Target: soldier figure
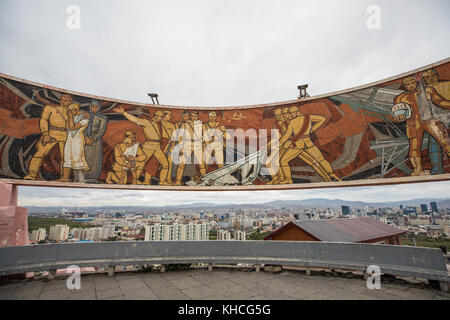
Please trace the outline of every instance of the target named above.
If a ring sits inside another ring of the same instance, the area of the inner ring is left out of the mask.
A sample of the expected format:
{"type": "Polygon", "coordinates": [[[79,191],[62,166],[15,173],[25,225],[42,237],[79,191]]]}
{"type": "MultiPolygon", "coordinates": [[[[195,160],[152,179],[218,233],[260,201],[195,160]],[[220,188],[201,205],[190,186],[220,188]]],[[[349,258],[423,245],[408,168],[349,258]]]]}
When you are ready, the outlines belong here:
{"type": "MultiPolygon", "coordinates": [[[[168,138],[162,128],[161,122],[164,116],[163,111],[156,111],[152,119],[150,120],[138,118],[128,113],[121,107],[117,107],[112,110],[118,113],[122,114],[130,121],[140,126],[142,126],[146,140],[142,145],[143,150],[147,158],[145,164],[139,164],[136,168],[138,180],[144,170],[143,171],[146,162],[150,160],[153,155],[155,157],[161,166],[159,177],[159,185],[169,185],[167,179],[169,163],[164,153],[161,149],[161,138],[168,138]]],[[[144,184],[150,184],[150,178],[152,177],[146,174],[144,184]]]]}
{"type": "Polygon", "coordinates": [[[122,143],[115,144],[114,150],[115,162],[112,167],[113,171],[107,173],[106,183],[111,184],[127,184],[127,174],[130,170],[132,174],[132,184],[137,184],[137,174],[136,170],[137,166],[141,167],[145,164],[146,156],[141,147],[135,140],[135,132],[131,130],[127,130],[125,133],[125,138],[122,143]]]}
{"type": "MultiPolygon", "coordinates": [[[[206,174],[206,165],[203,159],[203,147],[202,122],[198,118],[198,111],[190,111],[190,120],[185,122],[181,123],[179,129],[184,130],[182,138],[181,136],[182,141],[180,142],[181,150],[178,168],[177,169],[176,180],[175,185],[181,185],[182,179],[184,172],[185,167],[188,160],[192,158],[194,160],[194,164],[198,164],[200,171],[200,175],[206,174]]],[[[182,115],[185,116],[185,113],[182,115]]]]}
{"type": "MultiPolygon", "coordinates": [[[[269,156],[267,160],[267,167],[271,175],[272,180],[266,184],[277,184],[284,179],[279,163],[279,159],[286,149],[285,147],[280,147],[279,145],[279,150],[272,152],[269,156]],[[274,164],[274,160],[276,160],[275,167],[274,164]]],[[[287,128],[287,124],[289,120],[285,118],[289,112],[283,113],[281,108],[276,108],[274,112],[275,123],[273,124],[272,129],[278,130],[279,135],[278,139],[283,135],[287,128]]],[[[287,110],[289,108],[283,108],[287,110]]]]}
{"type": "Polygon", "coordinates": [[[167,110],[163,112],[165,115],[162,121],[162,126],[163,130],[165,133],[170,139],[169,141],[164,148],[164,153],[166,156],[168,160],[169,165],[168,170],[167,181],[169,184],[173,184],[172,177],[173,163],[171,154],[173,149],[175,145],[175,141],[172,140],[172,135],[175,133],[176,129],[176,125],[171,122],[172,112],[172,111],[167,110]]]}
{"type": "Polygon", "coordinates": [[[217,120],[217,115],[215,111],[213,111],[208,114],[209,116],[209,122],[206,122],[203,126],[205,145],[204,156],[205,154],[205,165],[211,165],[210,161],[212,157],[212,153],[214,152],[215,161],[219,168],[222,168],[224,165],[223,148],[224,150],[224,134],[226,137],[226,130],[225,126],[220,126],[220,124],[217,120]]]}
{"type": "Polygon", "coordinates": [[[317,115],[302,115],[296,106],[289,108],[290,120],[289,124],[284,134],[280,139],[280,146],[287,148],[280,157],[280,164],[284,179],[278,184],[292,184],[291,171],[288,163],[295,158],[298,157],[309,165],[326,181],[332,181],[332,177],[336,180],[341,181],[341,179],[336,176],[330,163],[325,159],[320,151],[311,140],[310,134],[322,126],[327,118],[317,115]]]}
{"type": "Polygon", "coordinates": [[[60,176],[63,177],[64,144],[67,139],[68,121],[67,108],[72,102],[72,96],[68,94],[62,94],[60,101],[60,105],[49,104],[45,106],[39,122],[40,130],[42,135],[37,144],[38,149],[31,160],[29,168],[29,173],[23,178],[26,180],[36,180],[38,174],[44,159],[49,153],[55,145],[58,145],[61,160],[60,167],[60,176]]]}

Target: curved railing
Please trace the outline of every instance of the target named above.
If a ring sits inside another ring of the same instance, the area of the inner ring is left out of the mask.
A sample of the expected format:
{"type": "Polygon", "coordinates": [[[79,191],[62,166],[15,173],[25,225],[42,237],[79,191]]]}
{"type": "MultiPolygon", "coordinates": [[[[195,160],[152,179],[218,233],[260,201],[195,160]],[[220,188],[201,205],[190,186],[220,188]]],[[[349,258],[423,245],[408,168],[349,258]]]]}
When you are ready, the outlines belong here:
{"type": "Polygon", "coordinates": [[[199,263],[211,264],[215,263],[283,265],[330,268],[365,271],[369,265],[377,265],[383,274],[388,274],[448,282],[450,279],[442,252],[438,249],[413,247],[370,244],[284,241],[181,241],[123,242],[73,243],[50,244],[0,248],[0,275],[4,275],[60,269],[73,265],[81,267],[102,267],[126,265],[199,263]]]}

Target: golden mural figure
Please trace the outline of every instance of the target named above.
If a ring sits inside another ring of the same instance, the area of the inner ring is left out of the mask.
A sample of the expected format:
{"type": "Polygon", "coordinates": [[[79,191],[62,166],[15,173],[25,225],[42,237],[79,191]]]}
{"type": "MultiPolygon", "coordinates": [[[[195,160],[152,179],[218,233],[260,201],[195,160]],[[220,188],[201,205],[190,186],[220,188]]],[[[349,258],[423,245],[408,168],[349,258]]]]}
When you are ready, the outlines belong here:
{"type": "Polygon", "coordinates": [[[284,131],[286,129],[290,119],[291,118],[289,110],[289,107],[284,107],[286,108],[282,108],[282,114],[281,119],[283,119],[284,124],[282,128],[284,127],[284,131]]]}
{"type": "MultiPolygon", "coordinates": [[[[426,174],[422,168],[421,149],[423,136],[425,131],[429,133],[441,146],[450,158],[450,140],[447,130],[441,121],[434,114],[438,110],[435,106],[445,109],[450,110],[450,101],[443,98],[433,87],[429,86],[425,88],[421,87],[415,76],[410,76],[403,79],[404,91],[394,98],[394,106],[402,103],[406,104],[411,108],[411,113],[408,119],[403,115],[393,116],[396,122],[406,121],[406,131],[409,142],[409,157],[413,170],[410,176],[418,176],[426,174]]],[[[427,77],[430,74],[426,73],[427,77]]]]}
{"type": "Polygon", "coordinates": [[[287,148],[280,157],[280,164],[284,179],[277,184],[289,184],[293,183],[291,176],[291,171],[289,165],[290,161],[298,157],[310,166],[326,181],[332,181],[332,179],[343,181],[336,176],[330,163],[325,159],[320,151],[311,140],[310,134],[322,126],[327,121],[325,117],[317,115],[305,115],[301,114],[297,107],[289,107],[289,124],[284,134],[280,139],[280,146],[287,148]]]}
{"type": "Polygon", "coordinates": [[[124,135],[125,135],[123,142],[116,144],[114,148],[114,153],[115,161],[112,167],[112,171],[107,172],[106,184],[127,184],[127,177],[129,170],[132,174],[132,184],[137,184],[137,167],[143,167],[147,158],[141,146],[136,141],[136,136],[134,130],[127,130],[124,135]]]}
{"type": "Polygon", "coordinates": [[[44,159],[55,146],[58,145],[61,160],[60,167],[60,178],[63,174],[64,145],[67,138],[68,121],[67,108],[71,104],[73,99],[71,95],[67,94],[62,94],[60,100],[60,104],[56,105],[50,104],[45,106],[39,121],[39,125],[41,133],[41,137],[37,145],[38,149],[31,160],[28,174],[23,178],[26,180],[36,180],[44,159]]]}
{"type": "MultiPolygon", "coordinates": [[[[154,156],[161,166],[159,177],[159,185],[169,185],[167,179],[169,164],[166,156],[161,149],[161,137],[169,138],[162,129],[162,125],[161,123],[164,116],[164,112],[157,110],[151,120],[144,119],[136,117],[128,113],[121,107],[117,107],[112,110],[123,115],[124,115],[126,119],[140,126],[142,126],[146,140],[142,145],[143,150],[147,158],[145,163],[138,163],[136,168],[137,172],[137,178],[139,178],[143,172],[146,163],[154,156]]],[[[145,179],[143,184],[149,185],[151,180],[151,176],[145,173],[145,179]]],[[[137,184],[141,184],[138,179],[137,184]]]]}
{"type": "Polygon", "coordinates": [[[216,163],[220,169],[224,166],[224,156],[223,152],[224,148],[224,136],[227,137],[226,129],[223,125],[221,126],[219,121],[217,121],[217,113],[214,111],[208,113],[209,118],[209,122],[204,123],[203,128],[205,145],[204,156],[205,164],[206,166],[212,164],[210,161],[212,157],[212,153],[214,152],[215,163],[216,163]]]}
{"type": "MultiPolygon", "coordinates": [[[[283,154],[286,149],[285,147],[279,146],[279,150],[273,152],[268,156],[267,163],[267,167],[270,173],[272,181],[266,183],[270,185],[277,184],[284,179],[279,162],[280,154],[283,154]],[[274,162],[275,157],[278,164],[274,167],[274,162]]],[[[288,108],[283,108],[286,109],[286,113],[283,112],[284,109],[278,108],[274,110],[275,123],[273,124],[272,129],[278,130],[279,134],[278,140],[283,134],[286,130],[287,126],[287,121],[288,121],[286,117],[288,108]]]]}
{"type": "Polygon", "coordinates": [[[434,88],[440,96],[441,95],[445,100],[450,100],[450,81],[441,81],[439,80],[437,71],[433,69],[428,69],[422,73],[422,75],[425,81],[428,86],[434,88]]]}
{"type": "Polygon", "coordinates": [[[90,115],[81,111],[78,103],[73,103],[67,107],[68,123],[68,128],[67,137],[64,148],[63,163],[63,176],[57,181],[62,182],[71,182],[70,176],[73,169],[75,182],[85,183],[84,172],[88,172],[90,168],[86,160],[85,153],[85,139],[84,132],[89,122],[90,115]]]}
{"type": "MultiPolygon", "coordinates": [[[[178,128],[184,130],[185,134],[178,138],[182,140],[178,143],[181,147],[180,157],[176,175],[176,180],[175,185],[181,185],[185,167],[188,160],[192,158],[194,164],[199,164],[199,174],[202,175],[206,174],[206,166],[203,155],[203,137],[202,130],[203,126],[201,121],[198,118],[198,111],[191,111],[189,115],[189,120],[183,121],[178,128]],[[188,137],[190,141],[186,141],[188,137]]],[[[183,114],[184,118],[186,116],[184,112],[183,114]]]]}
{"type": "Polygon", "coordinates": [[[165,133],[169,138],[170,139],[164,148],[164,154],[166,155],[169,164],[167,178],[167,183],[169,184],[173,184],[172,177],[173,163],[172,156],[172,152],[175,145],[175,141],[172,141],[172,137],[175,132],[177,128],[175,124],[171,122],[172,115],[172,111],[167,110],[163,112],[165,115],[162,121],[162,127],[165,133]]]}

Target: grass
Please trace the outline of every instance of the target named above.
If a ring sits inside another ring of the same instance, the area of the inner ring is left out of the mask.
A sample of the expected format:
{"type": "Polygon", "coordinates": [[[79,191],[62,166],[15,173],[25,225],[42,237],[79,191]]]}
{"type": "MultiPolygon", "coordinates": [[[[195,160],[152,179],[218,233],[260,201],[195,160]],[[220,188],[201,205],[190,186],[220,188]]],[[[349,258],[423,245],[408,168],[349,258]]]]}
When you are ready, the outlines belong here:
{"type": "Polygon", "coordinates": [[[33,217],[29,217],[28,220],[28,228],[30,232],[33,230],[38,230],[36,229],[42,228],[46,229],[48,235],[51,226],[57,225],[59,224],[64,225],[68,225],[71,229],[74,228],[88,228],[97,226],[98,225],[94,225],[85,223],[76,222],[60,218],[45,218],[33,217]]]}
{"type": "Polygon", "coordinates": [[[270,232],[258,233],[260,232],[255,232],[247,236],[247,240],[262,240],[267,236],[273,232],[268,231],[270,232]]]}
{"type": "Polygon", "coordinates": [[[415,236],[409,235],[403,235],[402,238],[402,244],[412,246],[414,246],[413,238],[415,239],[416,245],[416,246],[421,247],[438,248],[441,246],[446,246],[448,251],[449,249],[450,251],[450,238],[430,238],[424,235],[419,235],[415,236]]]}

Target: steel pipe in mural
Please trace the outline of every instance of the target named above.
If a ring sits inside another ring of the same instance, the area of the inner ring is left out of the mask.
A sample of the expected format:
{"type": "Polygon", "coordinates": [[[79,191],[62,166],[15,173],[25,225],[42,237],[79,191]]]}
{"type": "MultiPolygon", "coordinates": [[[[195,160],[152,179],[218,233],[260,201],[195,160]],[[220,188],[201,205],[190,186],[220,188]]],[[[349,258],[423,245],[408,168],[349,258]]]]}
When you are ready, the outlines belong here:
{"type": "Polygon", "coordinates": [[[301,188],[441,180],[450,179],[450,140],[448,134],[450,107],[450,58],[389,79],[356,88],[325,95],[262,105],[231,107],[188,107],[135,103],[68,91],[0,74],[0,178],[17,184],[156,189],[199,189],[204,190],[301,188]]]}

